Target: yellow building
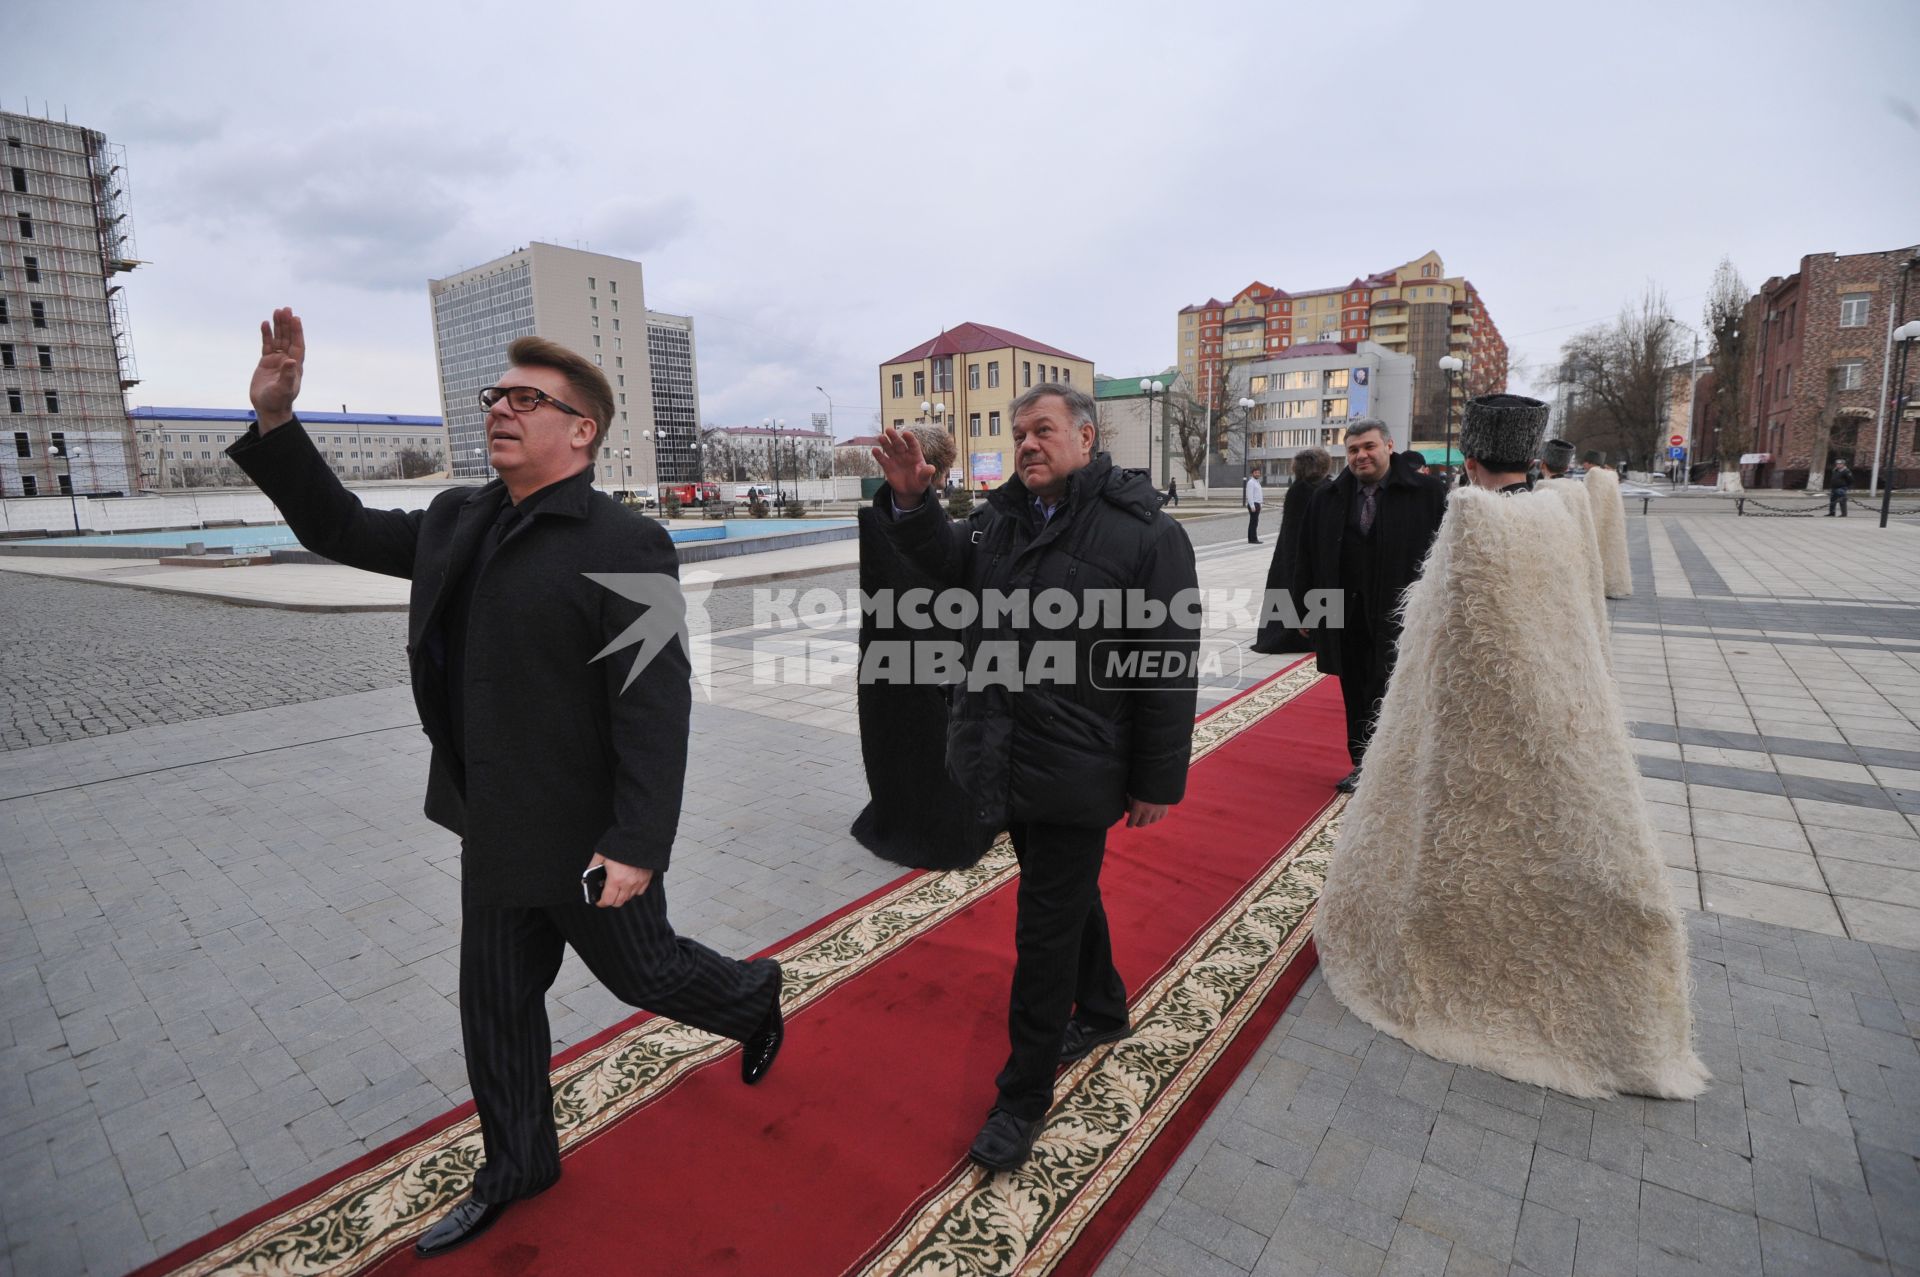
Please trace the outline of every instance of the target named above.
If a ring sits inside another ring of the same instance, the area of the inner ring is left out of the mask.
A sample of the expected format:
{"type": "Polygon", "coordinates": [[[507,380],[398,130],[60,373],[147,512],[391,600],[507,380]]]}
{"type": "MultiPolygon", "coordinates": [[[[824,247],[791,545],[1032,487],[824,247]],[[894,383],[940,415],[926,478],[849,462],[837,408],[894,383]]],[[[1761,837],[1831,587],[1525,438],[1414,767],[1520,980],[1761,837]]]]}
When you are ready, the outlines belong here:
{"type": "Polygon", "coordinates": [[[954,436],[957,445],[954,482],[974,488],[995,487],[1014,474],[1008,405],[1024,391],[1049,381],[1094,393],[1094,363],[1008,330],[970,322],[949,330],[879,365],[882,422],[892,427],[937,423],[954,436]]]}

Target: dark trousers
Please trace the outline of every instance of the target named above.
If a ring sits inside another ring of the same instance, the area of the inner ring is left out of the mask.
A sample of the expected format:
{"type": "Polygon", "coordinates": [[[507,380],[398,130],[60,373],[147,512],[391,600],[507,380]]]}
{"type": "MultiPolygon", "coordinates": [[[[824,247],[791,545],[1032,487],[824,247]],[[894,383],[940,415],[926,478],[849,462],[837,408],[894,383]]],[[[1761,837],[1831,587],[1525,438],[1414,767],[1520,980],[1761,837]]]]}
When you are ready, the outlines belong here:
{"type": "Polygon", "coordinates": [[[459,1002],[468,1073],[482,1128],[485,1161],[474,1179],[473,1195],[488,1203],[506,1202],[544,1189],[560,1175],[549,1072],[553,1045],[544,1000],[570,944],[607,988],[626,1003],[738,1041],[748,1038],[770,1012],[776,969],[771,961],[739,962],[674,933],[666,915],[664,875],[657,875],[646,893],[615,910],[580,903],[534,908],[463,907],[459,1002]]]}
{"type": "Polygon", "coordinates": [[[1249,543],[1258,543],[1258,527],[1261,510],[1261,506],[1255,505],[1249,507],[1248,539],[1249,543]]]}
{"type": "Polygon", "coordinates": [[[1349,755],[1355,769],[1361,767],[1392,669],[1397,635],[1388,627],[1371,621],[1362,596],[1348,591],[1345,597],[1344,625],[1339,631],[1341,671],[1339,677],[1346,715],[1349,755]]]}
{"type": "Polygon", "coordinates": [[[1849,490],[1846,485],[1838,485],[1829,488],[1829,507],[1826,515],[1831,518],[1835,513],[1837,505],[1839,517],[1847,517],[1849,490]]]}
{"type": "Polygon", "coordinates": [[[1096,1030],[1115,1027],[1127,1021],[1126,989],[1113,963],[1108,925],[1100,897],[1098,879],[1104,855],[1106,830],[1018,821],[1008,829],[1020,865],[1015,939],[1016,962],[1009,1007],[1010,1057],[997,1079],[1001,1105],[1023,1120],[1042,1119],[1051,1106],[1065,1026],[1075,1014],[1096,1030]]]}

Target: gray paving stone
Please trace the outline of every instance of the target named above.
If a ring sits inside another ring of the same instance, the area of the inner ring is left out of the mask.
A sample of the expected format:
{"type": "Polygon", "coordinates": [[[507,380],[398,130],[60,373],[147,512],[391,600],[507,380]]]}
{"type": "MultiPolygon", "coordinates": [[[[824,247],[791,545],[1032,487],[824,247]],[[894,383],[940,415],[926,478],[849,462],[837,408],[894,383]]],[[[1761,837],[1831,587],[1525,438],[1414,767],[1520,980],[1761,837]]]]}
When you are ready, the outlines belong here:
{"type": "Polygon", "coordinates": [[[1750,1272],[1759,1270],[1761,1261],[1756,1218],[1750,1214],[1735,1212],[1649,1183],[1643,1187],[1640,1200],[1639,1227],[1641,1238],[1664,1252],[1708,1266],[1750,1272]]]}
{"type": "Polygon", "coordinates": [[[1421,1165],[1403,1220],[1460,1246],[1502,1259],[1510,1258],[1519,1217],[1522,1200],[1475,1183],[1430,1164],[1421,1165]]]}
{"type": "Polygon", "coordinates": [[[1538,1149],[1535,1154],[1525,1198],[1577,1219],[1620,1232],[1636,1232],[1640,1198],[1640,1181],[1637,1170],[1630,1176],[1591,1162],[1579,1162],[1548,1149],[1538,1149]]]}

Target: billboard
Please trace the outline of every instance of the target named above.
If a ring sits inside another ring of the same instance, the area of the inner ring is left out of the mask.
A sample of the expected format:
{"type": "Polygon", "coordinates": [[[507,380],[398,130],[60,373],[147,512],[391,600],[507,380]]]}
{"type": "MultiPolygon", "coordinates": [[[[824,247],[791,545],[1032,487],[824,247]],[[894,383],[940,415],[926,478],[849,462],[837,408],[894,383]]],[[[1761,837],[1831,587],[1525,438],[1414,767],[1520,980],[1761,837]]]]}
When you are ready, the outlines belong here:
{"type": "Polygon", "coordinates": [[[1002,454],[998,452],[969,453],[970,482],[974,485],[986,483],[999,483],[1003,480],[1002,465],[1002,454]]]}
{"type": "Polygon", "coordinates": [[[1348,391],[1349,419],[1369,417],[1370,395],[1370,369],[1366,367],[1351,368],[1348,391]]]}

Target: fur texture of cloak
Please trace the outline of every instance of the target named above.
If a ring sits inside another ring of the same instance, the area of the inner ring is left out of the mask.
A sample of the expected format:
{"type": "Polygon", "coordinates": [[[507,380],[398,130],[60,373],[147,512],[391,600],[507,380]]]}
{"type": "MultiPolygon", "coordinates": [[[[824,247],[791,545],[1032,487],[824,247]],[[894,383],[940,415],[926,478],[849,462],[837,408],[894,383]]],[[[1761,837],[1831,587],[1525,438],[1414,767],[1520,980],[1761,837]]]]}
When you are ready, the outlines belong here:
{"type": "Polygon", "coordinates": [[[1586,494],[1551,487],[1508,496],[1471,488],[1455,491],[1424,572],[1407,594],[1400,655],[1368,754],[1368,776],[1347,808],[1320,905],[1316,938],[1329,987],[1361,1019],[1436,1057],[1586,1098],[1628,1092],[1680,1099],[1701,1093],[1709,1074],[1692,1050],[1686,938],[1640,789],[1620,704],[1590,607],[1564,605],[1567,564],[1592,561],[1594,544],[1577,510],[1586,494]],[[1595,804],[1559,801],[1555,785],[1602,797],[1595,804]]]}
{"type": "Polygon", "coordinates": [[[1586,471],[1584,484],[1591,503],[1591,513],[1598,534],[1600,559],[1604,577],[1606,598],[1618,599],[1631,597],[1634,588],[1628,555],[1624,512],[1618,477],[1611,469],[1595,466],[1586,471]]]}
{"type": "Polygon", "coordinates": [[[1591,553],[1565,565],[1565,597],[1576,599],[1591,612],[1596,630],[1602,637],[1601,648],[1606,658],[1607,668],[1611,673],[1610,622],[1606,612],[1606,600],[1598,530],[1593,517],[1591,499],[1581,481],[1565,477],[1546,480],[1536,487],[1563,492],[1575,521],[1582,525],[1592,549],[1591,553]]]}

